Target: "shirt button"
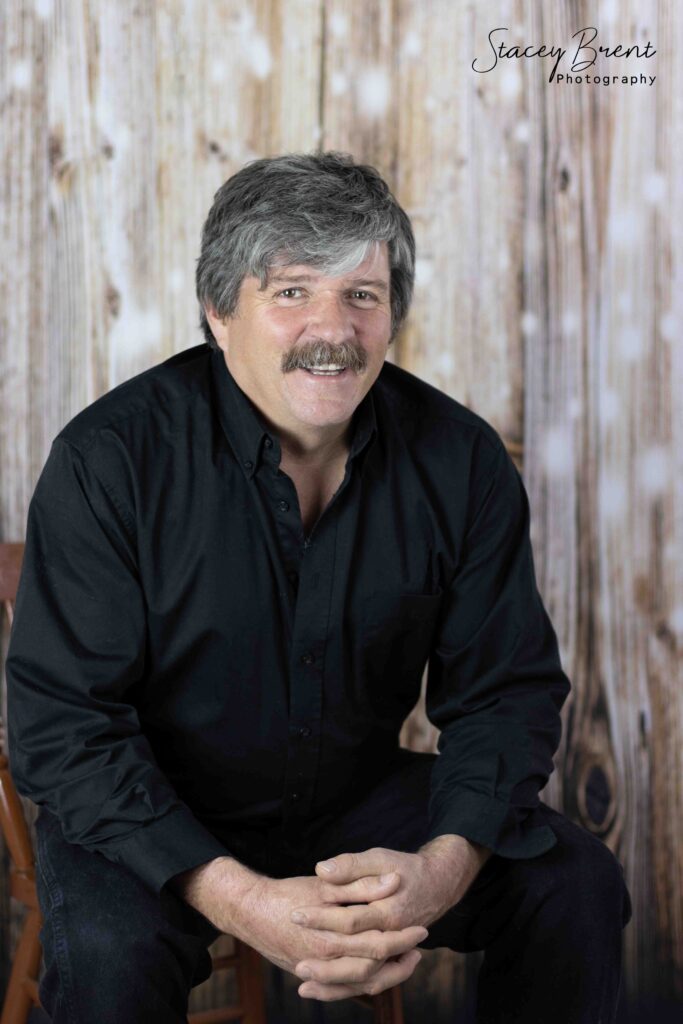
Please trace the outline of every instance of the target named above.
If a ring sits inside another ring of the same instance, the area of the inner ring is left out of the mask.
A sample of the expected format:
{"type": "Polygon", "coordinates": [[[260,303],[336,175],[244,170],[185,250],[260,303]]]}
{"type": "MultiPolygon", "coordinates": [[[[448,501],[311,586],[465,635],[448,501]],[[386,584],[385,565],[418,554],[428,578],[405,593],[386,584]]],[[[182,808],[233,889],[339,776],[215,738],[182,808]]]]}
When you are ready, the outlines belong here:
{"type": "Polygon", "coordinates": [[[298,801],[300,797],[298,793],[292,793],[290,798],[293,803],[298,801]]]}
{"type": "Polygon", "coordinates": [[[278,503],[278,507],[281,511],[285,512],[288,511],[290,506],[288,502],[284,500],[282,500],[278,503]]]}
{"type": "Polygon", "coordinates": [[[314,660],[314,656],[310,652],[302,655],[301,659],[302,663],[307,664],[312,664],[314,660]]]}
{"type": "Polygon", "coordinates": [[[298,735],[302,738],[308,738],[311,734],[311,728],[307,726],[304,726],[298,729],[298,735]]]}
{"type": "Polygon", "coordinates": [[[265,447],[270,448],[272,447],[272,443],[273,443],[270,437],[266,437],[264,443],[265,447]]]}
{"type": "Polygon", "coordinates": [[[243,464],[245,468],[249,469],[253,467],[253,462],[250,460],[244,460],[243,464]]]}

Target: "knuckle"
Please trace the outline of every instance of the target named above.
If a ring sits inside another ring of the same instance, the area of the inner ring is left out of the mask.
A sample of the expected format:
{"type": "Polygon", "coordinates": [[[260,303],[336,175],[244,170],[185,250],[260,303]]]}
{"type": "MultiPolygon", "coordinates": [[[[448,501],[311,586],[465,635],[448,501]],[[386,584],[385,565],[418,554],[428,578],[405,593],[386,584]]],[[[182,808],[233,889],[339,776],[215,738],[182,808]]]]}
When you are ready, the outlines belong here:
{"type": "Polygon", "coordinates": [[[369,979],[364,986],[366,993],[373,996],[378,994],[384,989],[384,985],[375,975],[373,978],[369,979]]]}
{"type": "Polygon", "coordinates": [[[363,965],[360,971],[360,975],[359,980],[365,982],[371,979],[377,970],[377,964],[369,961],[363,965]]]}
{"type": "Polygon", "coordinates": [[[320,896],[324,902],[337,902],[338,892],[338,888],[333,883],[325,881],[321,881],[319,887],[320,896]]]}
{"type": "Polygon", "coordinates": [[[319,957],[323,959],[328,959],[337,956],[339,951],[339,944],[338,940],[330,936],[321,936],[318,941],[318,947],[319,957]]]}
{"type": "Polygon", "coordinates": [[[349,931],[353,933],[365,930],[365,922],[364,915],[362,910],[358,910],[349,915],[348,919],[350,927],[349,926],[349,931]]]}
{"type": "Polygon", "coordinates": [[[344,916],[339,918],[338,924],[335,924],[335,929],[341,934],[345,936],[353,935],[355,929],[354,928],[353,920],[349,916],[344,916]]]}
{"type": "Polygon", "coordinates": [[[384,960],[388,958],[389,953],[386,947],[386,942],[379,940],[372,944],[372,952],[371,954],[374,960],[384,960]]]}
{"type": "Polygon", "coordinates": [[[390,910],[385,910],[382,917],[382,923],[385,930],[390,931],[401,931],[403,927],[399,912],[390,910]]]}

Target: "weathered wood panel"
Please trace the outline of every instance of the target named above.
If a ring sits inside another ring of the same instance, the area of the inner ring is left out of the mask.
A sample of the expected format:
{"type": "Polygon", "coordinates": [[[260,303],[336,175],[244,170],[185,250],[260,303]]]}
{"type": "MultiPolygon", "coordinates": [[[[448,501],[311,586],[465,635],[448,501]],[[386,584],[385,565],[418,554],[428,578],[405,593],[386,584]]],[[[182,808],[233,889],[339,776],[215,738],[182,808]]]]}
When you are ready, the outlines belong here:
{"type": "MultiPolygon", "coordinates": [[[[529,0],[347,0],[224,0],[208,5],[179,0],[117,4],[10,0],[0,11],[3,260],[0,312],[0,468],[0,537],[21,538],[29,498],[53,436],[67,419],[102,392],[164,357],[199,341],[193,279],[202,222],[219,184],[252,157],[319,147],[347,150],[382,170],[415,223],[419,258],[414,307],[390,357],[472,407],[498,428],[522,470],[530,497],[537,576],[573,683],[556,770],[543,798],[600,836],[622,861],[634,901],[634,921],[625,933],[624,995],[633,1021],[683,998],[682,634],[683,418],[673,396],[683,369],[678,333],[683,315],[681,157],[683,153],[683,17],[673,0],[534,3],[529,0]],[[506,61],[488,75],[470,69],[495,26],[509,26],[509,42],[562,44],[586,25],[596,25],[603,43],[654,42],[656,87],[548,84],[549,66],[540,60],[506,61]]],[[[428,953],[405,989],[408,1018],[471,1019],[477,959],[440,952],[428,953]]],[[[349,1006],[317,1006],[297,1000],[295,979],[269,971],[269,1003],[274,1019],[283,1006],[291,1019],[362,1020],[363,1012],[349,1006]]],[[[419,707],[403,728],[404,743],[433,750],[436,736],[419,707]]],[[[204,1005],[221,984],[212,981],[194,1000],[204,1005]]]]}

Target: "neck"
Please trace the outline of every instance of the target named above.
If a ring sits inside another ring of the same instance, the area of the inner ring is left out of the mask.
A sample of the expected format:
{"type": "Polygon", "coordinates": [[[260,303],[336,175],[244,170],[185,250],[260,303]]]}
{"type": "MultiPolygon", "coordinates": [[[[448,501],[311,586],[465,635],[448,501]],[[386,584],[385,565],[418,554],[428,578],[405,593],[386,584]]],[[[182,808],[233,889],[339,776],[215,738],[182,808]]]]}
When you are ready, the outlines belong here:
{"type": "Polygon", "coordinates": [[[274,425],[274,429],[279,438],[282,452],[282,461],[290,465],[298,465],[304,467],[322,467],[347,457],[350,447],[351,423],[347,422],[324,432],[316,431],[309,435],[293,434],[274,425]]]}

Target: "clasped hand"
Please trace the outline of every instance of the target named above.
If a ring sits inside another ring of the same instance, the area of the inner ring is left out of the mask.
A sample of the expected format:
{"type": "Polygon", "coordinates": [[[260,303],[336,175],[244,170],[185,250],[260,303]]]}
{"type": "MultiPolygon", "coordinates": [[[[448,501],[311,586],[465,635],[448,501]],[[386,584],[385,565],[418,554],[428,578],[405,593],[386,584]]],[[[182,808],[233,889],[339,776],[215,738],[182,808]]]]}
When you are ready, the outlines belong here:
{"type": "MultiPolygon", "coordinates": [[[[344,853],[316,866],[316,877],[267,881],[277,887],[280,900],[289,905],[289,918],[298,928],[289,944],[292,953],[299,952],[294,964],[278,961],[305,981],[298,989],[301,996],[327,1001],[342,999],[363,993],[376,994],[407,979],[421,958],[421,953],[414,947],[428,935],[426,926],[444,913],[452,903],[452,879],[445,883],[443,873],[437,872],[427,856],[377,848],[355,854],[344,853]],[[291,901],[295,894],[304,901],[291,901]]],[[[270,885],[266,899],[273,910],[278,900],[270,885]]],[[[278,962],[272,951],[264,949],[270,960],[278,962]]],[[[278,931],[275,918],[271,918],[274,930],[278,931]]]]}

